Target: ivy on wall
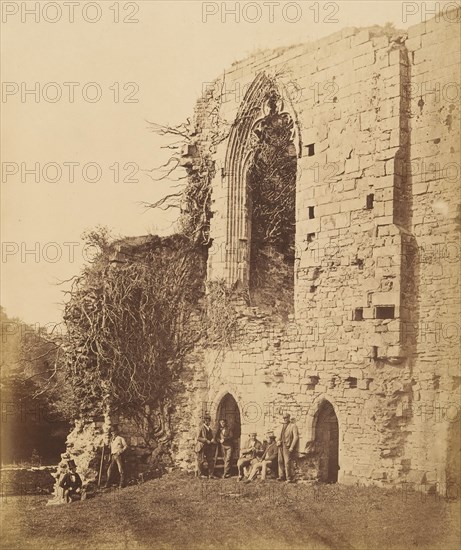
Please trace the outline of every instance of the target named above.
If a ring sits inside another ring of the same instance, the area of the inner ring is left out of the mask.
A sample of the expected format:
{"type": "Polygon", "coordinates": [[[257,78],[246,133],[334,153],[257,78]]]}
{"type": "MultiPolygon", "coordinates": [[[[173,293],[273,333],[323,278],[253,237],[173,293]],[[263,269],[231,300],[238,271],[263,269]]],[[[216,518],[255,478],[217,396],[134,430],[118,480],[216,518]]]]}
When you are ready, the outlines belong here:
{"type": "Polygon", "coordinates": [[[101,248],[95,261],[74,282],[69,301],[66,306],[64,316],[67,329],[66,354],[66,373],[75,399],[76,413],[92,415],[104,413],[107,408],[133,418],[149,407],[155,408],[171,397],[181,371],[182,359],[199,336],[193,325],[193,319],[197,304],[204,291],[204,257],[202,251],[180,234],[165,238],[151,237],[134,254],[132,248],[111,243],[101,248]]]}
{"type": "Polygon", "coordinates": [[[259,123],[255,129],[255,139],[253,140],[250,166],[247,177],[251,220],[250,279],[250,293],[252,304],[285,316],[293,310],[295,240],[295,215],[297,159],[294,141],[294,122],[287,113],[279,112],[280,96],[273,87],[266,100],[270,111],[259,123]]]}

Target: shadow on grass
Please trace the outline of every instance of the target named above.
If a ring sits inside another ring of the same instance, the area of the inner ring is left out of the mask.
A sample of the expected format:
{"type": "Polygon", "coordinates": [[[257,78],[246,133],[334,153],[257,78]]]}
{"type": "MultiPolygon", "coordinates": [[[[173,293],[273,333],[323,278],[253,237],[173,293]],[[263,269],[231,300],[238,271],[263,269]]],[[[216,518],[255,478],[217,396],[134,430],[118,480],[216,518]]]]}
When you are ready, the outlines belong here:
{"type": "Polygon", "coordinates": [[[242,484],[234,480],[199,480],[183,473],[174,473],[160,479],[152,480],[138,486],[97,494],[93,499],[69,505],[46,507],[46,497],[14,497],[6,499],[2,506],[2,548],[14,550],[40,549],[65,550],[81,545],[96,549],[143,548],[193,549],[218,547],[224,549],[319,549],[388,549],[419,548],[451,550],[459,547],[459,501],[447,502],[440,497],[385,489],[334,485],[283,484],[271,481],[242,484]]]}

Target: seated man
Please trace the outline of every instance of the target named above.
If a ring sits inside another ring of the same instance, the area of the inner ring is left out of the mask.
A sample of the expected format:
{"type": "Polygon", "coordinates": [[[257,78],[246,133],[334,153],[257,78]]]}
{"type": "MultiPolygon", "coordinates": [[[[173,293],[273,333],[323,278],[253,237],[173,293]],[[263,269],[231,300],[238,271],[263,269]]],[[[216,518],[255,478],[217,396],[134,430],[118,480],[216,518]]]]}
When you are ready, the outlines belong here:
{"type": "Polygon", "coordinates": [[[246,445],[241,451],[240,457],[237,463],[238,473],[238,479],[240,482],[243,478],[243,468],[250,466],[255,459],[263,454],[263,446],[261,442],[256,439],[257,434],[256,432],[252,432],[246,445]]]}
{"type": "Polygon", "coordinates": [[[249,482],[253,480],[256,476],[259,471],[261,472],[261,481],[265,480],[268,466],[274,473],[278,457],[278,448],[276,442],[276,436],[272,433],[268,434],[269,441],[268,445],[263,454],[261,458],[257,458],[252,464],[251,470],[247,480],[244,481],[249,482]]]}
{"type": "Polygon", "coordinates": [[[76,465],[74,460],[68,460],[68,466],[69,470],[62,478],[59,484],[63,490],[65,502],[68,503],[72,502],[75,500],[80,500],[82,496],[82,481],[79,475],[76,471],[76,465]]]}

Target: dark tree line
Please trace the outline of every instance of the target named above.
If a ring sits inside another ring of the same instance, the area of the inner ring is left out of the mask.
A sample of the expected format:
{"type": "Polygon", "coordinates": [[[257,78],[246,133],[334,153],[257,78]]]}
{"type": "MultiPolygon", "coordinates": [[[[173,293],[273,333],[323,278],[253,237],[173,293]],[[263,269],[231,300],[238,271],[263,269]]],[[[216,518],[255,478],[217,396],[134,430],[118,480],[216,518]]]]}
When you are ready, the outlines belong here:
{"type": "Polygon", "coordinates": [[[61,401],[63,393],[58,387],[56,369],[59,346],[58,339],[43,328],[29,325],[16,318],[10,318],[1,307],[1,378],[0,382],[1,400],[1,456],[2,464],[39,462],[54,463],[62,450],[69,427],[69,419],[61,401]]]}

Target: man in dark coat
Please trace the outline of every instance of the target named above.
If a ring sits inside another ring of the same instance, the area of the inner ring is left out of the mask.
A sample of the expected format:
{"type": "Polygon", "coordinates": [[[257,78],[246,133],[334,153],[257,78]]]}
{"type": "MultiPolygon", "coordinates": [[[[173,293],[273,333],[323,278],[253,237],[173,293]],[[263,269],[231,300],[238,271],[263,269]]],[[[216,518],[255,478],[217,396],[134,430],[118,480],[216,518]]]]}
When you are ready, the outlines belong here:
{"type": "Polygon", "coordinates": [[[230,478],[230,465],[233,447],[233,432],[231,428],[227,425],[227,421],[224,419],[220,419],[218,427],[216,433],[215,439],[219,447],[220,444],[224,457],[224,471],[223,478],[230,478]]]}
{"type": "Polygon", "coordinates": [[[82,481],[79,475],[76,471],[76,465],[74,460],[68,460],[68,466],[69,470],[62,478],[59,484],[62,489],[64,494],[64,498],[67,504],[76,500],[80,500],[82,495],[82,481]]]}
{"type": "Polygon", "coordinates": [[[211,422],[211,416],[205,413],[202,426],[199,428],[196,440],[195,450],[196,454],[196,475],[205,476],[203,467],[205,461],[207,465],[207,473],[208,477],[213,477],[214,461],[213,457],[214,453],[214,442],[212,430],[210,426],[211,422]]]}

